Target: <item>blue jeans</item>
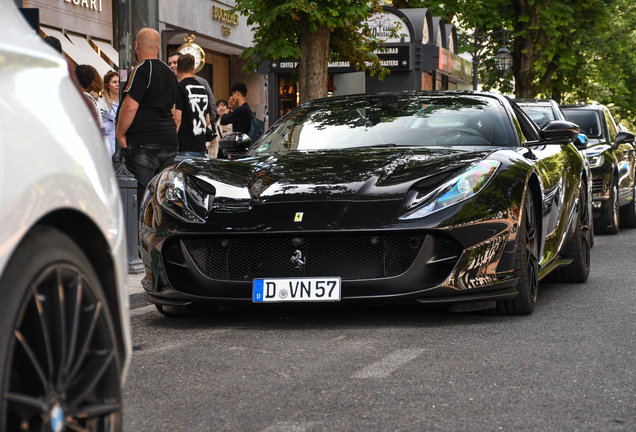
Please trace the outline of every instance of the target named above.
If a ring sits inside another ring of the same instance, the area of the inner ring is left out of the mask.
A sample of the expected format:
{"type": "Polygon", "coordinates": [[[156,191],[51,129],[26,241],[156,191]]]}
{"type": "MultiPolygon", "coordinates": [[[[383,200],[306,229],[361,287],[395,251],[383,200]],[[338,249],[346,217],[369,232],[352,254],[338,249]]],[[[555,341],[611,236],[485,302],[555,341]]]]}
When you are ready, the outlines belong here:
{"type": "Polygon", "coordinates": [[[172,164],[176,155],[177,147],[173,147],[159,144],[146,144],[142,145],[136,145],[130,146],[128,159],[126,159],[126,167],[135,177],[138,183],[138,193],[137,198],[139,204],[143,198],[143,195],[146,187],[153,177],[172,164]]]}

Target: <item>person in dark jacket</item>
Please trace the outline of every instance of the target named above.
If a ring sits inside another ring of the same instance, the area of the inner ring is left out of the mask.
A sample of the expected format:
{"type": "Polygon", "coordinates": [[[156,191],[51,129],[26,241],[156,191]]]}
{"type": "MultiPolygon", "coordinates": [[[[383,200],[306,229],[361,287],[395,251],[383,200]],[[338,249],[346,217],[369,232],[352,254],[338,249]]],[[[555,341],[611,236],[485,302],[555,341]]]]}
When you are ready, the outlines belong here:
{"type": "Polygon", "coordinates": [[[240,132],[246,134],[248,134],[252,117],[252,113],[246,99],[247,89],[244,83],[235,83],[230,90],[230,97],[228,101],[229,105],[233,110],[230,114],[226,114],[221,117],[220,124],[225,125],[232,124],[233,128],[233,132],[240,132]]]}

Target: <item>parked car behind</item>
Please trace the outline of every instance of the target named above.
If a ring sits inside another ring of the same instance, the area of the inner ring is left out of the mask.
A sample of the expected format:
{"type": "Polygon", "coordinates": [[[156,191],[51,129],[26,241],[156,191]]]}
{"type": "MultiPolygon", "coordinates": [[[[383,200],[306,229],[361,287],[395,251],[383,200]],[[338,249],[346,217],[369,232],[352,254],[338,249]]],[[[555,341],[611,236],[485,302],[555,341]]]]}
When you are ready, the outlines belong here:
{"type": "Polygon", "coordinates": [[[131,348],[126,281],[126,253],[120,193],[95,119],[71,77],[66,60],[40,38],[26,22],[12,1],[0,2],[0,209],[0,431],[121,431],[122,396],[121,388],[127,370],[131,348]]]}
{"type": "MultiPolygon", "coordinates": [[[[567,120],[565,115],[558,104],[553,99],[522,99],[514,99],[518,105],[528,116],[532,120],[536,123],[539,128],[544,127],[548,122],[556,120],[567,120]]],[[[581,144],[578,148],[581,154],[585,159],[588,183],[588,210],[589,214],[593,214],[592,197],[592,189],[593,185],[592,180],[593,176],[587,155],[587,147],[589,144],[589,140],[585,134],[579,132],[579,141],[581,144]]],[[[590,246],[594,246],[594,225],[592,222],[589,227],[590,231],[590,246]]]]}
{"type": "Polygon", "coordinates": [[[536,123],[540,128],[550,121],[557,120],[567,120],[556,101],[549,99],[529,99],[525,98],[523,99],[514,99],[515,102],[521,107],[528,117],[536,123]]]}
{"type": "Polygon", "coordinates": [[[636,157],[634,147],[635,136],[631,132],[620,131],[607,107],[599,104],[589,105],[566,105],[561,107],[568,120],[580,126],[580,131],[588,136],[589,140],[587,153],[593,175],[593,184],[592,193],[593,197],[594,229],[597,234],[616,234],[620,227],[631,228],[636,227],[636,157]]]}

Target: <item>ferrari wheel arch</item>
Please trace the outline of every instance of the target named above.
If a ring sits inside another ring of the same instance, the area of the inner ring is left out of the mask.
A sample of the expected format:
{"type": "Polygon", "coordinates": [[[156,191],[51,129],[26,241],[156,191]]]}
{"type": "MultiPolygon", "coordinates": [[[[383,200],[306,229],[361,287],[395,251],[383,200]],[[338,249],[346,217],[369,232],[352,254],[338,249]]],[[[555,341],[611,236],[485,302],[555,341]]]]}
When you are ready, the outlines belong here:
{"type": "MultiPolygon", "coordinates": [[[[535,208],[536,217],[537,229],[539,233],[543,233],[543,225],[542,208],[543,198],[541,192],[541,187],[540,183],[539,178],[536,172],[532,172],[528,180],[528,187],[532,193],[535,204],[534,208],[535,208]]],[[[538,255],[541,256],[543,252],[543,249],[545,240],[541,234],[540,238],[538,255]]]]}

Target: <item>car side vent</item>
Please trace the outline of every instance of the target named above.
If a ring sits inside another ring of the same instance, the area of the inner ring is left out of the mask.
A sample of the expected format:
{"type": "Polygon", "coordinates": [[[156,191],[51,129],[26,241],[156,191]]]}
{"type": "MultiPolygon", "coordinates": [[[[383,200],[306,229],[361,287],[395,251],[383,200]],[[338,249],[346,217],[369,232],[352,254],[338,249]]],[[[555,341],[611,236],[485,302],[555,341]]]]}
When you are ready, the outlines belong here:
{"type": "Polygon", "coordinates": [[[181,248],[180,243],[176,243],[167,247],[163,252],[163,256],[165,261],[170,263],[184,265],[185,261],[181,248]]]}

